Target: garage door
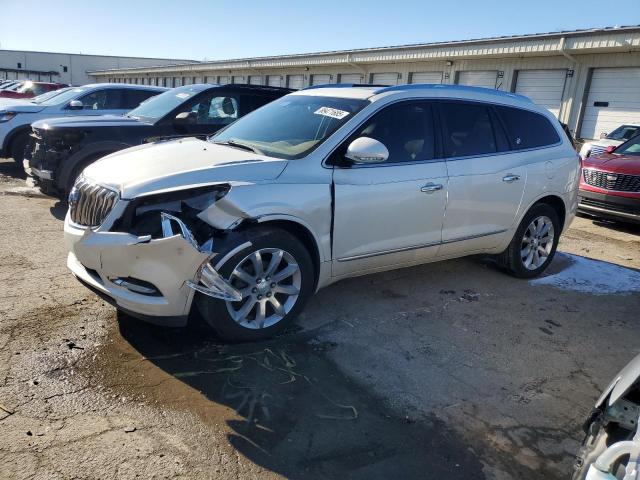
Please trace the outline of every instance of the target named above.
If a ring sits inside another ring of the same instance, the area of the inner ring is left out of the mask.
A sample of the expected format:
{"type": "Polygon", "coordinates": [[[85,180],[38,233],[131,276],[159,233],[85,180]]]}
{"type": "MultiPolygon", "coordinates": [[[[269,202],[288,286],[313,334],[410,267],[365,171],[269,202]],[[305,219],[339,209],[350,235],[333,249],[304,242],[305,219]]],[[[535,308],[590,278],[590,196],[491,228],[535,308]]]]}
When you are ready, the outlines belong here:
{"type": "Polygon", "coordinates": [[[313,74],[311,80],[311,85],[319,85],[331,83],[331,76],[327,74],[313,74]]]}
{"type": "Polygon", "coordinates": [[[398,73],[374,73],[371,77],[371,83],[381,85],[394,85],[398,84],[398,77],[399,77],[398,73]]]}
{"type": "Polygon", "coordinates": [[[463,85],[475,86],[495,89],[497,82],[497,71],[460,71],[458,77],[458,84],[463,85]]]}
{"type": "Polygon", "coordinates": [[[442,83],[442,72],[416,72],[411,74],[410,79],[410,83],[417,83],[438,84],[442,83]]]}
{"type": "Polygon", "coordinates": [[[590,139],[599,138],[602,133],[608,133],[623,124],[640,124],[640,68],[596,68],[593,72],[580,132],[580,137],[590,139]]]}
{"type": "Polygon", "coordinates": [[[287,77],[287,85],[289,88],[296,89],[302,89],[304,85],[304,80],[303,75],[290,75],[288,76],[287,77]]]}
{"type": "Polygon", "coordinates": [[[268,77],[268,85],[271,86],[276,87],[280,87],[281,85],[281,77],[278,75],[271,75],[269,76],[268,77]]]}
{"type": "Polygon", "coordinates": [[[362,78],[361,74],[340,74],[339,77],[339,82],[341,83],[354,84],[358,84],[362,83],[362,78]]]}
{"type": "Polygon", "coordinates": [[[218,79],[218,84],[224,85],[225,84],[229,84],[229,76],[219,76],[218,79]]]}
{"type": "Polygon", "coordinates": [[[250,76],[249,79],[249,84],[254,85],[262,85],[263,83],[262,76],[250,76]]]}
{"type": "Polygon", "coordinates": [[[243,76],[233,76],[232,79],[232,83],[235,84],[242,84],[246,83],[245,77],[243,76]]]}
{"type": "Polygon", "coordinates": [[[557,117],[559,113],[563,95],[566,76],[566,70],[520,70],[517,75],[515,94],[516,93],[527,96],[535,103],[551,111],[557,117]]]}

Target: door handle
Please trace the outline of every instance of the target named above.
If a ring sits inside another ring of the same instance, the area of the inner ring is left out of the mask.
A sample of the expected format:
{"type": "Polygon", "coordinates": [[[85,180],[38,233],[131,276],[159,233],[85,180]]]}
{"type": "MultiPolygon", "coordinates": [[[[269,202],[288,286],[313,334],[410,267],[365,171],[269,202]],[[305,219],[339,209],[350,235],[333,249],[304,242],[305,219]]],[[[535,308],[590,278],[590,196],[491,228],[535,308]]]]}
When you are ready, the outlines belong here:
{"type": "Polygon", "coordinates": [[[518,175],[512,174],[508,174],[502,178],[503,181],[507,183],[512,183],[520,179],[520,176],[518,175]]]}
{"type": "Polygon", "coordinates": [[[432,193],[437,191],[442,190],[443,186],[444,185],[440,184],[429,183],[421,187],[421,192],[426,193],[432,193]]]}

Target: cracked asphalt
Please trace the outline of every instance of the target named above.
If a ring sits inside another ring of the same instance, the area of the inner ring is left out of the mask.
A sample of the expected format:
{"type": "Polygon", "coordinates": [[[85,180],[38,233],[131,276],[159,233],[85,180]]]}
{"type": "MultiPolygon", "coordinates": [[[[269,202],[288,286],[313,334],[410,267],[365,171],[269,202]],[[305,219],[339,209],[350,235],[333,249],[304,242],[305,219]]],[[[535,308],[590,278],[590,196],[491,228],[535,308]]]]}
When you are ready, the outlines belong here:
{"type": "MultiPolygon", "coordinates": [[[[83,287],[67,272],[62,227],[65,206],[26,187],[17,167],[8,159],[0,164],[0,479],[168,478],[229,478],[362,479],[413,478],[568,479],[574,454],[581,439],[580,427],[598,395],[615,373],[639,351],[639,292],[600,295],[519,281],[503,274],[486,258],[466,258],[343,281],[324,290],[312,300],[295,328],[278,338],[259,344],[225,345],[199,325],[177,330],[152,327],[120,314],[83,287]]],[[[608,262],[620,276],[640,267],[640,228],[578,218],[560,241],[560,255],[550,268],[550,275],[569,271],[576,256],[608,262]]]]}

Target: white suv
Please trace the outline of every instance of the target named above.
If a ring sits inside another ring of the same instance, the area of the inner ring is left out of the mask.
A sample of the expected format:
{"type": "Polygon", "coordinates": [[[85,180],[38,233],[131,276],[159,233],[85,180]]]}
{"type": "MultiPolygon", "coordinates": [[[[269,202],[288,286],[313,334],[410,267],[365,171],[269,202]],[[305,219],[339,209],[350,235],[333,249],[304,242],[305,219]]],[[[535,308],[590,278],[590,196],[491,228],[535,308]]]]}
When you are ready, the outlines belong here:
{"type": "Polygon", "coordinates": [[[110,155],[87,168],[70,195],[65,230],[69,251],[68,266],[79,280],[124,311],[163,325],[185,325],[194,303],[205,320],[225,339],[253,340],[274,334],[294,319],[313,292],[343,278],[478,253],[495,254],[500,265],[517,277],[527,278],[540,274],[553,259],[560,234],[575,216],[580,162],[561,126],[549,112],[522,96],[480,88],[445,85],[408,85],[381,87],[333,85],[299,91],[268,104],[234,123],[205,141],[192,138],[136,147],[110,155]]]}

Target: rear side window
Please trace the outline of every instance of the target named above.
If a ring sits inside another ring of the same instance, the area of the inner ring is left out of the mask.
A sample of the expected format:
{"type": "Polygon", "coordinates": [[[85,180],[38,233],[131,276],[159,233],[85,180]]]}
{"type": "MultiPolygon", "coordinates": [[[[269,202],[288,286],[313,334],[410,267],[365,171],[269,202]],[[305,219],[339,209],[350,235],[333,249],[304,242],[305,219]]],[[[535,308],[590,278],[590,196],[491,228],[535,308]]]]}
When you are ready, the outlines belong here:
{"type": "Polygon", "coordinates": [[[548,146],[560,142],[560,138],[556,130],[552,125],[547,118],[534,112],[511,107],[497,106],[496,110],[502,119],[506,129],[509,142],[513,150],[517,150],[548,146]]]}
{"type": "Polygon", "coordinates": [[[129,110],[136,108],[143,102],[149,98],[156,95],[161,92],[146,90],[140,90],[128,89],[123,97],[123,103],[121,108],[129,110]]]}
{"type": "Polygon", "coordinates": [[[441,113],[443,132],[443,144],[446,157],[458,157],[480,155],[494,153],[498,151],[496,138],[491,120],[490,110],[487,105],[461,102],[441,103],[441,113]]]}

